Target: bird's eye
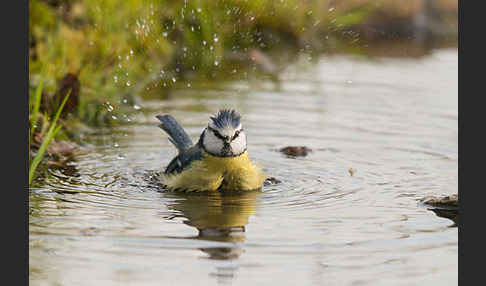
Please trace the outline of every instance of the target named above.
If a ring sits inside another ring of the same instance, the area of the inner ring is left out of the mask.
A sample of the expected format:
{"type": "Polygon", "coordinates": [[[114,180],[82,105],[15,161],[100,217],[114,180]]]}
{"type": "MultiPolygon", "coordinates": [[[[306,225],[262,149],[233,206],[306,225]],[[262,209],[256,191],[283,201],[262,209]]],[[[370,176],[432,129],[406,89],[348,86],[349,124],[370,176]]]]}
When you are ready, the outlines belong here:
{"type": "Polygon", "coordinates": [[[232,139],[233,140],[235,140],[239,135],[241,131],[242,130],[237,130],[239,131],[236,131],[232,139]]]}

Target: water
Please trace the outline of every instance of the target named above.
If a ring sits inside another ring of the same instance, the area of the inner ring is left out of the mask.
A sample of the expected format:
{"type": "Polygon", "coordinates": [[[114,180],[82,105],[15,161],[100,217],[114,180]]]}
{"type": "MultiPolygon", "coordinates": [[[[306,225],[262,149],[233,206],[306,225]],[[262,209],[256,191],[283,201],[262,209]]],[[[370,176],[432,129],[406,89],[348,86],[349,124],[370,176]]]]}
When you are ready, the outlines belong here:
{"type": "Polygon", "coordinates": [[[44,187],[30,190],[29,285],[374,285],[457,285],[458,231],[451,220],[437,216],[416,201],[425,196],[457,193],[458,175],[457,49],[437,51],[426,57],[370,60],[346,56],[322,57],[316,65],[297,63],[289,66],[283,73],[279,84],[266,80],[224,83],[216,90],[198,90],[194,88],[178,91],[171,99],[142,102],[142,112],[128,125],[112,130],[101,129],[87,139],[91,146],[73,161],[74,177],[55,171],[44,187]],[[282,183],[265,186],[261,192],[225,195],[188,195],[164,193],[148,183],[147,175],[166,166],[175,153],[165,134],[157,128],[156,114],[172,113],[196,140],[212,113],[221,107],[235,107],[242,113],[251,158],[263,166],[267,175],[279,179],[282,183]],[[290,158],[278,152],[279,147],[304,145],[314,150],[307,157],[290,158]]]}

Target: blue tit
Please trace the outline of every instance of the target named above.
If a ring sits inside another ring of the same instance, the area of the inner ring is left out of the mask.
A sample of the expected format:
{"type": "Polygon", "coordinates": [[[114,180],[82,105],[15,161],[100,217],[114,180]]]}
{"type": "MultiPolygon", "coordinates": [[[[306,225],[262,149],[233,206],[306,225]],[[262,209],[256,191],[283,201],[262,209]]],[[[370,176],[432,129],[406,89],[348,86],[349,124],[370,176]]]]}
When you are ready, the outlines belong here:
{"type": "Polygon", "coordinates": [[[177,156],[171,160],[161,177],[161,183],[170,190],[198,191],[258,190],[262,187],[265,177],[261,167],[251,162],[247,149],[247,139],[241,123],[241,115],[234,110],[223,109],[210,118],[208,125],[203,131],[197,143],[193,144],[192,140],[178,122],[170,115],[159,115],[155,117],[161,121],[160,127],[169,135],[169,140],[178,150],[177,156]]]}

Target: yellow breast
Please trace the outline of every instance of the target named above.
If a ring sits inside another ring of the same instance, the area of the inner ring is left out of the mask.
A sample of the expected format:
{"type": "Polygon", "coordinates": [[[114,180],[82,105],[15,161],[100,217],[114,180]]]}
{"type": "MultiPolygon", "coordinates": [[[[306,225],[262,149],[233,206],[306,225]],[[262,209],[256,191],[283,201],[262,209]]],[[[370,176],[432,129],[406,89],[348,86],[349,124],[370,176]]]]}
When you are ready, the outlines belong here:
{"type": "Polygon", "coordinates": [[[160,178],[162,183],[172,190],[199,191],[234,190],[255,190],[262,187],[265,177],[260,167],[252,163],[247,152],[241,155],[236,157],[218,157],[205,153],[202,159],[194,162],[186,169],[178,174],[164,175],[160,178]]]}

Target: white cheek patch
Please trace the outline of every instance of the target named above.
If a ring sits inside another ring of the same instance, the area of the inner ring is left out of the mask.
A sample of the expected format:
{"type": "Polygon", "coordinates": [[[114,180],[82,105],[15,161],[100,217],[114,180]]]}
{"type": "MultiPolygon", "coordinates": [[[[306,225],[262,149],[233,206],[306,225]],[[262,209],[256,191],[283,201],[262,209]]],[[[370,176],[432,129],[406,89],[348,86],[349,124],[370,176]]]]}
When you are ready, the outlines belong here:
{"type": "Polygon", "coordinates": [[[238,137],[237,137],[232,141],[230,145],[234,154],[239,154],[243,153],[246,149],[246,136],[244,132],[241,132],[238,137]]]}
{"type": "Polygon", "coordinates": [[[205,133],[203,141],[204,148],[208,151],[213,154],[220,154],[223,147],[224,146],[222,141],[213,134],[213,132],[206,130],[205,133]]]}

